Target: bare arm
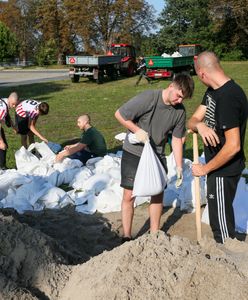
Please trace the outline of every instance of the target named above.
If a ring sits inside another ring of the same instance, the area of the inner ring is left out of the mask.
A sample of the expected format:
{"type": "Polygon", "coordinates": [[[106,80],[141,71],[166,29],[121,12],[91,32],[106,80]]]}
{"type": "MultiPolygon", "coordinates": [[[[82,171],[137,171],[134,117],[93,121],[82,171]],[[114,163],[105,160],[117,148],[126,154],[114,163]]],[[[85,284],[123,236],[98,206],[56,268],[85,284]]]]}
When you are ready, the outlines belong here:
{"type": "Polygon", "coordinates": [[[240,150],[241,145],[240,144],[240,132],[238,127],[236,127],[225,131],[225,138],[226,140],[224,145],[222,148],[215,157],[206,164],[204,165],[199,164],[193,165],[192,166],[192,171],[194,176],[203,176],[207,174],[212,171],[216,170],[224,165],[234,157],[240,150]]]}
{"type": "Polygon", "coordinates": [[[173,153],[175,160],[177,168],[183,169],[182,168],[183,152],[183,145],[182,138],[177,138],[173,136],[172,137],[172,145],[173,153]]]}
{"type": "Polygon", "coordinates": [[[218,137],[215,131],[207,126],[203,121],[206,111],[206,106],[202,105],[200,105],[190,119],[189,118],[188,124],[188,128],[195,132],[198,132],[201,136],[203,141],[206,146],[210,145],[216,147],[216,145],[220,142],[218,137]]]}
{"type": "Polygon", "coordinates": [[[115,114],[116,119],[126,128],[130,130],[130,131],[134,133],[140,129],[133,121],[129,120],[125,120],[121,115],[119,112],[119,110],[117,110],[115,114]]]}
{"type": "Polygon", "coordinates": [[[86,148],[87,146],[86,144],[78,143],[72,145],[70,145],[70,148],[67,148],[63,150],[56,155],[56,157],[55,161],[57,162],[61,161],[66,157],[73,154],[86,148]]]}
{"type": "Polygon", "coordinates": [[[42,136],[36,128],[35,126],[36,122],[36,120],[33,120],[29,121],[29,127],[32,132],[43,141],[47,143],[48,143],[48,140],[43,136],[42,136]]]}

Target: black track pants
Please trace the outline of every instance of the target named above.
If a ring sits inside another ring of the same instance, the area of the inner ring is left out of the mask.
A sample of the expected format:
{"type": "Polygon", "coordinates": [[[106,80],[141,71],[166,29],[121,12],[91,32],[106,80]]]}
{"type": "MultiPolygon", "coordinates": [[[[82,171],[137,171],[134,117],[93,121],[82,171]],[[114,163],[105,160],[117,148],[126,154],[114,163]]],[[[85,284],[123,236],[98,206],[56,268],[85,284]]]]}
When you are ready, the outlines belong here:
{"type": "Polygon", "coordinates": [[[220,177],[212,174],[207,176],[207,194],[209,213],[210,225],[216,242],[220,243],[224,243],[226,238],[235,238],[235,224],[233,206],[233,202],[235,195],[238,183],[240,176],[234,176],[220,177]]]}

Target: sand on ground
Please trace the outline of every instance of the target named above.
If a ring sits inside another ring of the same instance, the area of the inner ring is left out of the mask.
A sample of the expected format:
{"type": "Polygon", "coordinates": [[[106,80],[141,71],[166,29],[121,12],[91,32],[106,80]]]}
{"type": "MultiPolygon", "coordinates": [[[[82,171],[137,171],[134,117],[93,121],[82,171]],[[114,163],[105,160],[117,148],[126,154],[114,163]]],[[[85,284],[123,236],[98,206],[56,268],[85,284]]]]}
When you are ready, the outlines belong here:
{"type": "Polygon", "coordinates": [[[163,213],[161,223],[161,231],[156,234],[149,234],[148,204],[136,207],[133,223],[133,234],[134,240],[121,245],[120,237],[122,233],[120,212],[104,214],[85,215],[75,212],[73,207],[67,207],[61,210],[47,210],[40,212],[30,212],[20,215],[11,209],[0,210],[0,299],[26,300],[33,299],[71,300],[118,299],[248,299],[248,245],[246,235],[238,235],[244,242],[236,240],[228,240],[224,245],[217,245],[213,240],[211,231],[208,225],[202,224],[202,239],[199,245],[196,241],[195,214],[187,214],[182,212],[177,208],[166,208],[163,213]]]}

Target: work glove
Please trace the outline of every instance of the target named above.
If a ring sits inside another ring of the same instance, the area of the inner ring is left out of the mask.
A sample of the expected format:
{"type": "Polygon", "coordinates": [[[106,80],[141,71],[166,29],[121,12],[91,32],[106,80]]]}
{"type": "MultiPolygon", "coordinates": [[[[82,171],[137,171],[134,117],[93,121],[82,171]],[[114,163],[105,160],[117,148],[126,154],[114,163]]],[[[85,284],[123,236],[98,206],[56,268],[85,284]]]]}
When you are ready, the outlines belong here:
{"type": "Polygon", "coordinates": [[[149,137],[147,132],[140,128],[140,129],[135,132],[135,136],[137,140],[140,143],[144,143],[144,145],[146,141],[149,141],[149,137]]]}
{"type": "Polygon", "coordinates": [[[176,184],[175,182],[175,187],[178,188],[182,185],[183,179],[183,169],[178,167],[177,167],[176,171],[177,177],[176,184]]]}

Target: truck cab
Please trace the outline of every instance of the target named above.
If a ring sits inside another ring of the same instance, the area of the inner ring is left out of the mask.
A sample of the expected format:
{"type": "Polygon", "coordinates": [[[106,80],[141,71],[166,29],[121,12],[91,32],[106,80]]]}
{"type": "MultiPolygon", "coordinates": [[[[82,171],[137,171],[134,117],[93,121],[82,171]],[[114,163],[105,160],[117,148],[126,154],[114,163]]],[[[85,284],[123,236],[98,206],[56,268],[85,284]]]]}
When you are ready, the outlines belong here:
{"type": "Polygon", "coordinates": [[[120,72],[125,75],[128,76],[133,76],[136,70],[136,53],[135,49],[132,45],[121,43],[119,44],[111,44],[108,50],[107,54],[110,55],[120,55],[121,57],[121,65],[120,72]]]}
{"type": "Polygon", "coordinates": [[[178,48],[179,53],[183,56],[195,56],[199,54],[202,50],[202,48],[200,44],[189,44],[185,45],[179,45],[178,48]]]}

